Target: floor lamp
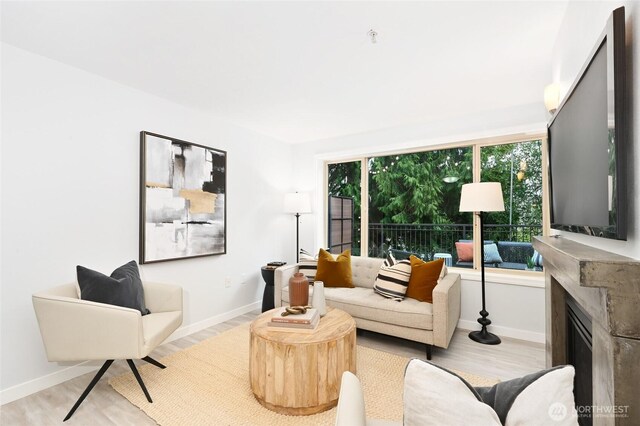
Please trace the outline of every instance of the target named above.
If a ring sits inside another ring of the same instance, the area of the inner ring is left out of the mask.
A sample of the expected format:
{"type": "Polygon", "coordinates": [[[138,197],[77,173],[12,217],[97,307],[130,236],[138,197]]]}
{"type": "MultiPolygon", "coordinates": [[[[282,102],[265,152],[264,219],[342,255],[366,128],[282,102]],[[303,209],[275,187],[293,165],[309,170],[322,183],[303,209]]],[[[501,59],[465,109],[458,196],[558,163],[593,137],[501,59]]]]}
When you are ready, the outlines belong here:
{"type": "Polygon", "coordinates": [[[483,212],[498,211],[504,211],[504,204],[501,185],[499,182],[481,182],[477,183],[464,184],[462,187],[460,203],[460,212],[476,212],[479,218],[480,234],[480,246],[482,298],[482,310],[478,313],[482,316],[477,321],[482,326],[481,330],[470,332],[469,337],[473,340],[480,343],[494,345],[502,342],[499,337],[487,331],[487,326],[491,324],[486,308],[485,299],[485,276],[484,253],[483,216],[483,212]]]}
{"type": "Polygon", "coordinates": [[[286,213],[294,213],[296,217],[296,263],[299,263],[299,218],[301,213],[311,213],[311,208],[310,199],[308,194],[295,192],[296,193],[289,193],[285,194],[284,207],[286,213]]]}

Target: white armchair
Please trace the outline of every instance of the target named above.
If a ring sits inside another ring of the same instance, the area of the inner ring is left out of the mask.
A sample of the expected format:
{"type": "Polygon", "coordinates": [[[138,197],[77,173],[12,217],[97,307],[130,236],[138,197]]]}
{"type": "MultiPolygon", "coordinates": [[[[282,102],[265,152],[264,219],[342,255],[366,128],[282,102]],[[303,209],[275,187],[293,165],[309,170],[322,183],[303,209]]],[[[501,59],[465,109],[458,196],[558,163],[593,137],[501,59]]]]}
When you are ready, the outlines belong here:
{"type": "Polygon", "coordinates": [[[182,287],[173,285],[143,282],[146,307],[152,312],[144,317],[138,310],[78,299],[76,283],[67,284],[34,294],[32,300],[48,360],[52,362],[67,361],[106,360],[103,365],[68,414],[64,420],[68,420],[114,361],[119,358],[126,360],[149,402],[152,400],[132,360],[141,359],[160,368],[166,367],[148,355],[183,323],[182,287]]]}
{"type": "Polygon", "coordinates": [[[560,426],[579,426],[573,391],[575,371],[572,365],[558,366],[495,384],[491,387],[483,386],[475,387],[456,373],[426,361],[414,358],[405,367],[403,393],[403,418],[401,422],[367,419],[365,415],[365,403],[361,384],[357,377],[348,371],[343,373],[336,416],[335,426],[406,425],[410,426],[473,425],[502,426],[537,426],[541,424],[552,424],[560,426]],[[559,406],[562,416],[554,416],[559,406]]]}
{"type": "Polygon", "coordinates": [[[360,381],[354,374],[349,371],[344,371],[342,377],[339,398],[336,413],[336,419],[335,426],[394,426],[403,425],[400,423],[386,420],[370,419],[366,419],[365,404],[364,397],[360,381]]]}

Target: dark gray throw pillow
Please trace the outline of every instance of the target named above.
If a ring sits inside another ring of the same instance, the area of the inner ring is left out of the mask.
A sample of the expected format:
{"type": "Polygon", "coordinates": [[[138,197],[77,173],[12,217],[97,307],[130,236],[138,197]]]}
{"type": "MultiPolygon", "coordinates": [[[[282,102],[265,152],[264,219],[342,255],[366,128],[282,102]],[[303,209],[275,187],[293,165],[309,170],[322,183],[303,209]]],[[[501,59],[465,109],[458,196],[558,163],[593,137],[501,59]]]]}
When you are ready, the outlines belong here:
{"type": "Polygon", "coordinates": [[[81,293],[81,299],[96,302],[115,305],[139,310],[143,316],[151,312],[145,307],[144,296],[144,292],[137,264],[134,260],[113,271],[110,277],[99,272],[77,265],[77,278],[81,293]]]}

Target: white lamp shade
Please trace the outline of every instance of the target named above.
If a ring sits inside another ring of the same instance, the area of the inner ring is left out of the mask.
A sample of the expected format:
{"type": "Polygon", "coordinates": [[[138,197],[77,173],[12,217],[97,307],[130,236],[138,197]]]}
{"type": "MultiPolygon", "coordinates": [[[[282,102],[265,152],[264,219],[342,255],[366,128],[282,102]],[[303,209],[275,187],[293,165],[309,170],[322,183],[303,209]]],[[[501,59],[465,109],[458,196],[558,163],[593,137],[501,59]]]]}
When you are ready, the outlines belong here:
{"type": "Polygon", "coordinates": [[[462,187],[459,212],[480,212],[505,211],[501,185],[499,182],[481,182],[477,183],[464,184],[462,187]]]}
{"type": "Polygon", "coordinates": [[[311,209],[310,196],[306,193],[299,193],[289,193],[285,194],[284,203],[284,209],[286,213],[310,213],[311,209]]]}
{"type": "Polygon", "coordinates": [[[560,89],[558,84],[553,83],[546,86],[544,90],[544,100],[545,106],[548,111],[552,113],[557,109],[559,105],[560,93],[560,89]]]}

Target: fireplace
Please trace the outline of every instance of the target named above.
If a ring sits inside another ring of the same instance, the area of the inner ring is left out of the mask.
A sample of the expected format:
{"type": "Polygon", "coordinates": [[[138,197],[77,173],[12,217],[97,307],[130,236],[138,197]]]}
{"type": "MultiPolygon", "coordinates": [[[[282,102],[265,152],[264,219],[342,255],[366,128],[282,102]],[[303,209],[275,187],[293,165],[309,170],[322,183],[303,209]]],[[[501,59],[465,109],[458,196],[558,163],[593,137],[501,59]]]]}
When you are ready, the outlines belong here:
{"type": "Polygon", "coordinates": [[[590,411],[584,408],[593,406],[592,385],[592,324],[591,319],[587,313],[582,309],[574,299],[569,296],[566,298],[567,324],[567,363],[573,365],[575,369],[574,388],[575,403],[579,414],[579,422],[580,426],[592,426],[592,421],[590,411]]]}
{"type": "Polygon", "coordinates": [[[640,348],[640,261],[579,243],[566,238],[536,237],[533,246],[543,256],[545,269],[546,350],[546,367],[571,363],[576,367],[575,398],[581,424],[640,426],[640,399],[638,395],[640,348]]]}

